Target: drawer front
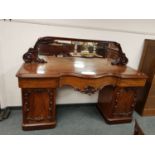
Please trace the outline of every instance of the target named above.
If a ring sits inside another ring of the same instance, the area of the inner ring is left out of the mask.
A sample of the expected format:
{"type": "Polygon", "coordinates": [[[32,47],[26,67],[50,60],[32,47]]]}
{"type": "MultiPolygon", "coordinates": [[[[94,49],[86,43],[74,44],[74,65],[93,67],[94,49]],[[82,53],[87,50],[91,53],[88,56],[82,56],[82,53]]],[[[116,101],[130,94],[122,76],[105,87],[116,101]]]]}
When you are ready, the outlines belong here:
{"type": "Polygon", "coordinates": [[[93,89],[98,90],[107,85],[115,85],[117,81],[117,78],[109,77],[105,77],[93,79],[83,78],[69,76],[67,77],[62,77],[60,80],[60,87],[61,87],[65,85],[71,86],[76,89],[81,90],[81,91],[88,88],[88,87],[95,88],[93,89]]]}
{"type": "Polygon", "coordinates": [[[69,85],[73,87],[82,89],[83,88],[88,87],[86,86],[91,86],[95,88],[101,88],[108,85],[111,85],[123,87],[135,87],[144,86],[145,84],[146,79],[126,79],[114,77],[104,77],[91,79],[87,78],[74,77],[70,76],[65,76],[67,77],[62,77],[60,80],[60,86],[67,85],[69,85]]]}
{"type": "Polygon", "coordinates": [[[27,78],[24,78],[20,79],[19,77],[18,81],[19,79],[19,87],[22,88],[54,88],[58,87],[58,79],[54,78],[47,79],[43,79],[29,78],[31,79],[27,78]]]}
{"type": "Polygon", "coordinates": [[[121,78],[123,79],[120,78],[117,83],[117,86],[124,87],[143,87],[145,85],[146,79],[125,79],[121,78]]]}

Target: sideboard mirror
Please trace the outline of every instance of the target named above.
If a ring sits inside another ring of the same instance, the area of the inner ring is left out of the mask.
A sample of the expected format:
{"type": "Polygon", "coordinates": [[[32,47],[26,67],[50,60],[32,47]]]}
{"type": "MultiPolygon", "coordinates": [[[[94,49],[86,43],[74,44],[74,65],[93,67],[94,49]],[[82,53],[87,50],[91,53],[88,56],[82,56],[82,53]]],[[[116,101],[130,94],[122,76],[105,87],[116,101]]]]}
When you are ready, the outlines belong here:
{"type": "Polygon", "coordinates": [[[33,63],[31,62],[40,63],[45,63],[47,62],[43,59],[39,58],[39,55],[49,56],[64,57],[79,57],[92,58],[96,57],[101,58],[107,58],[111,59],[112,66],[113,65],[126,65],[128,61],[127,57],[125,55],[122,51],[122,49],[119,43],[110,41],[93,40],[79,39],[68,38],[52,37],[43,37],[38,39],[33,48],[30,48],[23,56],[25,63],[33,63]]]}

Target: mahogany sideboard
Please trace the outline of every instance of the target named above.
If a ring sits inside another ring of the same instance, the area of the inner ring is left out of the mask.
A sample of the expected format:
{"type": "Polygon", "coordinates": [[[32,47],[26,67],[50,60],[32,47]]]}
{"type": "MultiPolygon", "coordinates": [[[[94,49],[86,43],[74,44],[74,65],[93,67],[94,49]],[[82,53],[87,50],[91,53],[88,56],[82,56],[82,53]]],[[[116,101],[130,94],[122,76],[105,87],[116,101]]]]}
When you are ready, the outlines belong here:
{"type": "Polygon", "coordinates": [[[56,127],[56,92],[57,88],[65,86],[71,86],[77,91],[90,95],[98,91],[99,91],[99,94],[97,106],[104,118],[109,123],[124,123],[132,121],[132,115],[136,102],[136,95],[137,89],[144,86],[147,78],[146,75],[131,68],[126,66],[128,60],[122,50],[120,44],[114,42],[104,41],[88,40],[67,38],[49,37],[42,37],[44,38],[39,38],[34,47],[29,49],[23,56],[25,63],[22,65],[17,74],[19,86],[22,92],[23,122],[22,126],[24,130],[40,129],[56,127]],[[80,54],[83,50],[84,55],[80,54]]]}

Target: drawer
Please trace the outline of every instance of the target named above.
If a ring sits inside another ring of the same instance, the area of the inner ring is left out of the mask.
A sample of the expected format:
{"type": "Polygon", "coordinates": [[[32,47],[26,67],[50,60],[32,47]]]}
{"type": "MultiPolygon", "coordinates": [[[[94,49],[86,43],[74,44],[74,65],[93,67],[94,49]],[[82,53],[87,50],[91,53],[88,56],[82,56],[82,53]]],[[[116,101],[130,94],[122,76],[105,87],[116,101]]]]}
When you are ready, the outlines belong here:
{"type": "Polygon", "coordinates": [[[54,78],[46,78],[42,79],[38,78],[40,79],[36,78],[20,78],[18,79],[19,83],[19,87],[22,88],[54,88],[58,87],[58,79],[54,78]]]}

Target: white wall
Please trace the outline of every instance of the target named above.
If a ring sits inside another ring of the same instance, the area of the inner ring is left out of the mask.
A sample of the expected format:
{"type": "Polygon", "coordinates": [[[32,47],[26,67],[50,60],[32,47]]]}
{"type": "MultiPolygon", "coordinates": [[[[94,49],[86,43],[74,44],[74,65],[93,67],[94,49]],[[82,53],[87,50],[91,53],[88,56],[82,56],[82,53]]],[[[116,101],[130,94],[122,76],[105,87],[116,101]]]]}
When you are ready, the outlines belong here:
{"type": "MultiPolygon", "coordinates": [[[[117,31],[103,30],[95,28],[96,27],[87,29],[80,27],[80,28],[67,25],[62,26],[43,25],[27,23],[10,22],[6,22],[0,21],[0,81],[0,100],[2,100],[2,107],[9,106],[17,106],[21,105],[21,97],[20,90],[18,87],[17,79],[15,75],[17,71],[23,62],[22,55],[27,51],[29,47],[33,47],[33,46],[36,41],[38,37],[48,36],[71,37],[75,38],[92,39],[96,39],[116,41],[121,43],[123,51],[124,51],[129,59],[128,65],[136,69],[138,66],[143,46],[144,39],[148,38],[155,39],[154,30],[154,28],[151,32],[149,28],[149,35],[141,33],[136,33],[137,26],[135,26],[135,31],[130,33],[130,30],[126,32],[120,32],[120,30],[117,31]]],[[[71,88],[66,88],[58,90],[57,99],[57,104],[68,103],[93,103],[97,101],[97,94],[91,95],[93,96],[88,96],[72,90],[71,88]]],[[[141,24],[141,31],[142,33],[142,28],[144,25],[144,32],[146,32],[146,21],[145,24],[141,24]]],[[[152,25],[155,24],[155,21],[152,20],[152,25]]],[[[105,22],[106,23],[103,19],[102,24],[105,22]]],[[[115,23],[113,20],[113,27],[115,23]]],[[[106,25],[108,29],[108,22],[106,25]]],[[[148,24],[151,24],[149,21],[148,24]]],[[[132,26],[132,30],[134,29],[132,26]]],[[[128,27],[125,28],[128,29],[128,27]]]]}
{"type": "MultiPolygon", "coordinates": [[[[4,99],[3,100],[4,92],[3,87],[4,89],[3,84],[4,79],[3,78],[3,72],[2,59],[1,52],[0,53],[0,105],[3,103],[4,99]]],[[[1,44],[0,46],[0,51],[3,51],[1,49],[1,44]]],[[[1,26],[0,28],[1,30],[1,26]]]]}
{"type": "Polygon", "coordinates": [[[145,34],[154,34],[155,36],[155,20],[151,19],[146,20],[142,19],[137,20],[129,19],[122,20],[122,19],[113,20],[105,19],[104,20],[100,19],[93,20],[91,19],[55,19],[51,20],[47,19],[32,19],[27,20],[17,19],[19,20],[14,20],[16,21],[33,23],[40,24],[52,25],[59,26],[67,27],[70,26],[75,28],[79,28],[79,27],[87,29],[92,29],[105,30],[116,31],[125,32],[129,32],[145,34]]]}

